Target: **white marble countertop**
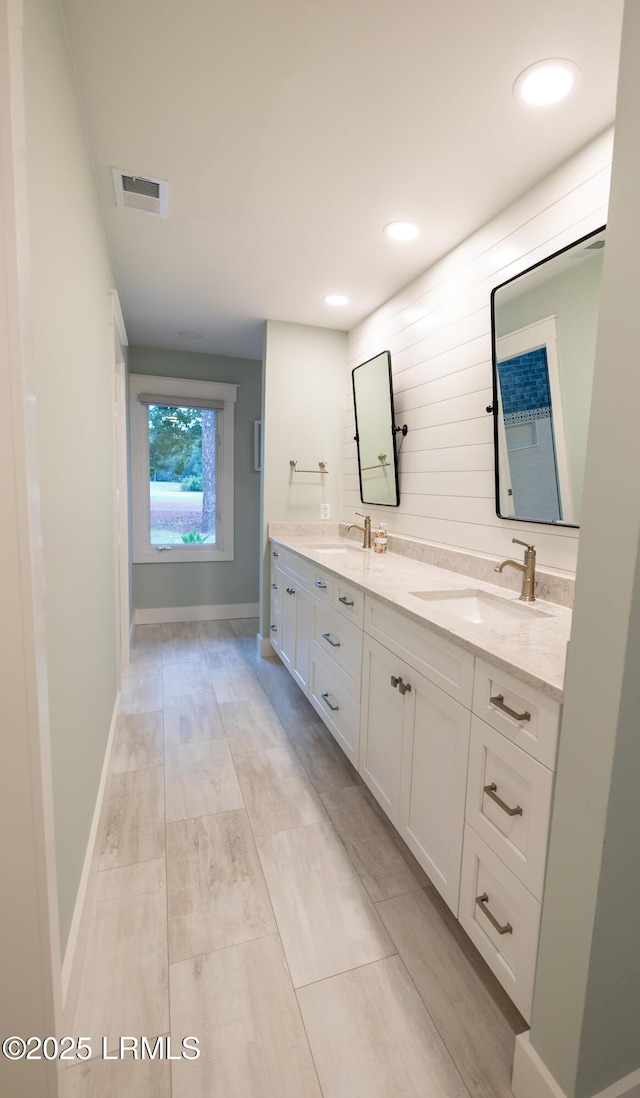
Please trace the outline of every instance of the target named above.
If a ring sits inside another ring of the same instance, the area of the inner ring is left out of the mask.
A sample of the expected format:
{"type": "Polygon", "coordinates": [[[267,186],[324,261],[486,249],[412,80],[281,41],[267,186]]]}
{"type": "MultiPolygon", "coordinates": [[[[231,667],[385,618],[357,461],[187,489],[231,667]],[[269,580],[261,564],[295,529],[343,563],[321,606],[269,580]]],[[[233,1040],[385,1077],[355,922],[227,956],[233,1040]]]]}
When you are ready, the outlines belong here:
{"type": "Polygon", "coordinates": [[[532,605],[519,601],[517,593],[485,582],[389,552],[382,554],[362,549],[353,540],[332,536],[323,538],[279,533],[270,537],[273,542],[298,553],[361,590],[384,602],[474,654],[513,674],[558,701],[562,702],[567,643],[571,626],[571,610],[554,604],[537,600],[532,605]],[[467,591],[487,593],[514,604],[528,615],[523,618],[489,624],[466,621],[438,602],[416,597],[415,591],[430,593],[467,591]]]}

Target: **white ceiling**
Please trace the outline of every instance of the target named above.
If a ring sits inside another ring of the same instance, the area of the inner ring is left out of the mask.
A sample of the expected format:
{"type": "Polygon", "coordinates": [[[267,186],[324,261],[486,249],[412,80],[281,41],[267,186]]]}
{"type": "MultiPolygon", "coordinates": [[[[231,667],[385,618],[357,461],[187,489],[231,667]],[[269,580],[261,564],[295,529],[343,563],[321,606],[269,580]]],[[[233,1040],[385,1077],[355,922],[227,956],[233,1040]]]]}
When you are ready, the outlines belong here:
{"type": "Polygon", "coordinates": [[[264,318],[348,329],[614,121],[622,0],[336,0],[61,0],[83,107],[130,343],[259,358],[264,318]],[[513,99],[512,84],[522,68],[545,57],[567,57],[583,72],[580,90],[563,105],[540,112],[525,109],[513,99]],[[111,167],[170,181],[167,221],[115,207],[111,167]],[[382,236],[383,225],[397,218],[411,218],[422,226],[419,240],[399,246],[382,236]],[[351,304],[338,310],[322,303],[324,293],[347,293],[351,304]],[[198,330],[204,338],[188,342],[177,335],[180,329],[198,330]]]}

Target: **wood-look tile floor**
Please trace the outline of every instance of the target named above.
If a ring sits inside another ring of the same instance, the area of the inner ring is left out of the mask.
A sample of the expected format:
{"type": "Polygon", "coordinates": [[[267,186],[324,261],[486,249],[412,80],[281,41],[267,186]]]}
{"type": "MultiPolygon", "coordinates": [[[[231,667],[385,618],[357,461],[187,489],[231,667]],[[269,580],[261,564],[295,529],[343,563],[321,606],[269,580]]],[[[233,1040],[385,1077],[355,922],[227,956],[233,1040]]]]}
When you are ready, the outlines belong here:
{"type": "Polygon", "coordinates": [[[279,661],[256,657],[255,620],[228,621],[137,627],[130,668],[123,676],[122,704],[107,791],[106,819],[96,892],[73,1033],[90,1036],[95,1050],[103,1034],[112,1055],[121,1036],[163,1040],[163,1050],[179,1056],[183,1037],[199,1038],[199,1059],[93,1059],[61,1069],[61,1098],[406,1098],[509,1098],[514,1039],[525,1024],[327,730],[279,661]]]}

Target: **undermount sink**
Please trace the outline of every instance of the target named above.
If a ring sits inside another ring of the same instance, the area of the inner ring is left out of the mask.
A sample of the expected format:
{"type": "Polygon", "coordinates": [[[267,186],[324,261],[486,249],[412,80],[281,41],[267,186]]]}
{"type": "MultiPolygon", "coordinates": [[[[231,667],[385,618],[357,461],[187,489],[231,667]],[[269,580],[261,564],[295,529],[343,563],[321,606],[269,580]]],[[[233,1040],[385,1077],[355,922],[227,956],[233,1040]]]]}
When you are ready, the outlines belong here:
{"type": "Polygon", "coordinates": [[[548,617],[547,613],[525,603],[515,602],[484,592],[468,590],[432,592],[410,592],[414,596],[436,604],[462,620],[477,624],[497,624],[548,617]]]}
{"type": "Polygon", "coordinates": [[[357,551],[359,547],[357,545],[349,546],[332,545],[322,546],[316,546],[318,545],[309,547],[315,552],[323,554],[345,554],[351,551],[357,551]]]}

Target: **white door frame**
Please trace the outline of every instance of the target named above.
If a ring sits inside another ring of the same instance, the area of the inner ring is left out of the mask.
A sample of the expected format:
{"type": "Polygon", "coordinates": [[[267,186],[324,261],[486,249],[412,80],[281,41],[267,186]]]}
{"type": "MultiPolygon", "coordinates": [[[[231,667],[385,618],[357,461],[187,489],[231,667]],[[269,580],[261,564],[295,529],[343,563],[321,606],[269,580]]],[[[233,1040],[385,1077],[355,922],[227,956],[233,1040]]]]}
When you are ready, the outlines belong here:
{"type": "Polygon", "coordinates": [[[116,623],[118,692],[121,688],[121,670],[129,666],[132,619],[130,593],[129,511],[128,492],[127,423],[127,384],[125,356],[128,343],[124,321],[117,291],[110,290],[110,319],[113,390],[113,472],[114,494],[114,553],[116,577],[116,623]]]}
{"type": "Polygon", "coordinates": [[[557,343],[557,316],[549,316],[501,337],[497,342],[497,358],[498,362],[542,347],[546,348],[549,383],[553,418],[553,431],[555,438],[555,451],[556,465],[563,523],[574,523],[574,511],[565,427],[557,343]]]}

